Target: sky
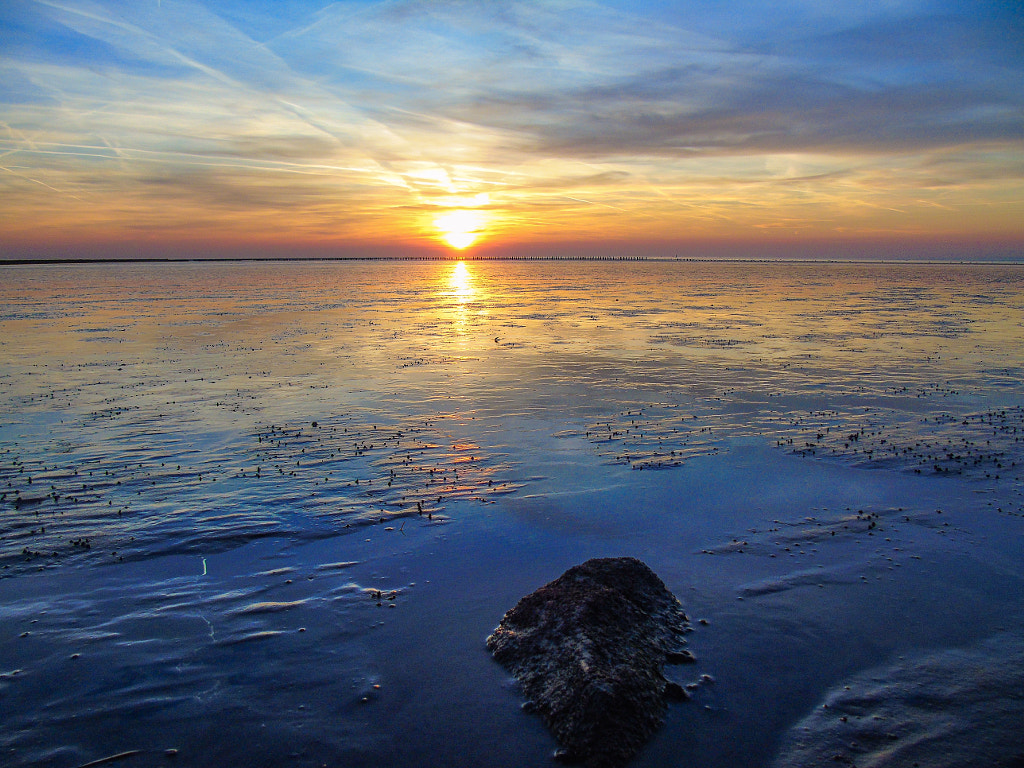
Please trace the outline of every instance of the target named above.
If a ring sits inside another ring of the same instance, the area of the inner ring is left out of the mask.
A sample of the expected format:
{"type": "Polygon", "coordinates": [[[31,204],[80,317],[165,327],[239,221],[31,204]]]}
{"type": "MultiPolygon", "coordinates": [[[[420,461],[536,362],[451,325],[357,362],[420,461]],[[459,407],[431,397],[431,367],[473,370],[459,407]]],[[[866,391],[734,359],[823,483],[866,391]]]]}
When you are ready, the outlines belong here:
{"type": "Polygon", "coordinates": [[[1024,258],[1024,3],[897,0],[634,2],[575,0],[265,0],[3,0],[0,14],[0,259],[118,257],[500,255],[792,258],[1024,258]]]}

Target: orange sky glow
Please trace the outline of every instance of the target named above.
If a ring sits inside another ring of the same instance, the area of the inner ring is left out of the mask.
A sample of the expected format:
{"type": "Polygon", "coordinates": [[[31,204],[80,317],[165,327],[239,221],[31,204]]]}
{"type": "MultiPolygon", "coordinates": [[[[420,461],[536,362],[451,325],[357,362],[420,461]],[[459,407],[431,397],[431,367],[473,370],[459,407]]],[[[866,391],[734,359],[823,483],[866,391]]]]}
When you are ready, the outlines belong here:
{"type": "Polygon", "coordinates": [[[686,16],[673,4],[652,4],[641,15],[625,2],[513,3],[501,14],[488,4],[384,2],[254,4],[244,16],[228,2],[91,3],[14,3],[0,13],[13,41],[0,56],[7,84],[0,96],[0,258],[431,255],[850,257],[1024,258],[1024,80],[1016,18],[1001,18],[998,4],[979,4],[961,19],[947,3],[897,3],[873,11],[846,3],[824,16],[803,2],[729,26],[726,14],[686,16]],[[943,45],[960,34],[956,57],[943,45]]]}

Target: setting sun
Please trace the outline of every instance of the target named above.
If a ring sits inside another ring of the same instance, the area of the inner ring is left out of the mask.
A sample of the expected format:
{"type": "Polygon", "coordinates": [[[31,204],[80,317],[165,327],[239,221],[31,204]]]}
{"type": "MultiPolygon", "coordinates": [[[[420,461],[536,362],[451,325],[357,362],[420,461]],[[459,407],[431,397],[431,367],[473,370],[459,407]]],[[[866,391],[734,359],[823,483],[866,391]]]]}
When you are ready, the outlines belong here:
{"type": "Polygon", "coordinates": [[[434,225],[446,243],[455,249],[462,250],[473,244],[481,235],[481,230],[486,222],[485,216],[479,211],[461,209],[448,212],[439,216],[434,219],[434,225]]]}

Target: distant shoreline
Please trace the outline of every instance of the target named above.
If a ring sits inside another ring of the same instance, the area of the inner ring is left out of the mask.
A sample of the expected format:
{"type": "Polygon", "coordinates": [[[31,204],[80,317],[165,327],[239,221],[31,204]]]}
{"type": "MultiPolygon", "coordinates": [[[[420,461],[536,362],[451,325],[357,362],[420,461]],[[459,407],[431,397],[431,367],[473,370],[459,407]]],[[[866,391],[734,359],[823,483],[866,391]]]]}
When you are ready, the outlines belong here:
{"type": "Polygon", "coordinates": [[[321,257],[307,256],[285,257],[153,257],[125,258],[52,258],[0,260],[0,266],[68,265],[115,264],[198,263],[365,262],[462,262],[466,261],[487,262],[638,262],[671,263],[826,264],[976,266],[1024,266],[1024,259],[1008,260],[886,259],[851,259],[833,258],[823,259],[801,258],[724,258],[625,256],[618,257],[596,256],[438,256],[365,256],[321,257]]]}

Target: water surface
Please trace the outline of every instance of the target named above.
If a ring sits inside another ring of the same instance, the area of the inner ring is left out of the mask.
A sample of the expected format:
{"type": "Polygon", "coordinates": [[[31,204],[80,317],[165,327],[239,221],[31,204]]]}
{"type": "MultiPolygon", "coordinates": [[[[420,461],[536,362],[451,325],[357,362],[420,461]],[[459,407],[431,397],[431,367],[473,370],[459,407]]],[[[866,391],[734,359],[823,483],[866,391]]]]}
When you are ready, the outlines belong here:
{"type": "Polygon", "coordinates": [[[900,660],[963,648],[993,665],[1021,636],[1024,424],[1024,268],[1003,266],[518,262],[245,263],[6,266],[0,272],[0,620],[0,748],[5,764],[74,766],[129,750],[126,765],[163,765],[170,749],[186,764],[536,765],[554,746],[538,721],[518,711],[518,693],[484,652],[482,640],[516,599],[585,557],[628,554],[645,559],[691,611],[707,617],[691,641],[702,668],[673,671],[681,679],[707,671],[715,680],[677,708],[636,764],[766,765],[815,748],[787,735],[849,678],[872,669],[905,669],[910,686],[927,664],[900,660]]]}

